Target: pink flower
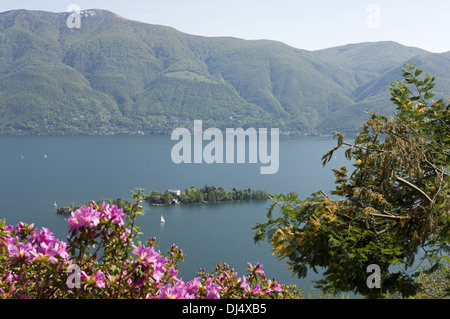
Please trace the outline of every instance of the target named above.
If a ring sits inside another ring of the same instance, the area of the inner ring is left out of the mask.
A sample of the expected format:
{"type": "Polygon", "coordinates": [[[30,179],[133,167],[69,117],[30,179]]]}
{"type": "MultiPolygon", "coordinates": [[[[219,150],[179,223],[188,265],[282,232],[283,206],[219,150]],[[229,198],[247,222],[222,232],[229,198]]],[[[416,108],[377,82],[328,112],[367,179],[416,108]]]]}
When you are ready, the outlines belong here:
{"type": "Polygon", "coordinates": [[[50,261],[54,262],[58,261],[55,256],[59,256],[64,259],[68,259],[69,255],[66,250],[67,246],[66,242],[55,240],[52,242],[46,243],[44,242],[37,246],[36,247],[38,255],[43,256],[48,256],[50,261]]]}
{"type": "Polygon", "coordinates": [[[78,219],[72,216],[67,221],[69,225],[69,231],[73,231],[77,230],[81,227],[80,223],[78,219]]]}
{"type": "Polygon", "coordinates": [[[16,281],[19,279],[17,275],[15,274],[10,270],[8,270],[8,275],[5,280],[5,282],[11,285],[16,281]]]}
{"type": "Polygon", "coordinates": [[[58,242],[54,244],[58,246],[57,247],[58,251],[57,252],[60,257],[64,259],[68,259],[70,257],[67,251],[67,243],[63,241],[58,241],[58,242]]]}
{"type": "Polygon", "coordinates": [[[192,294],[196,294],[201,286],[201,284],[200,277],[197,277],[186,283],[186,285],[188,293],[192,294]]]}
{"type": "Polygon", "coordinates": [[[10,225],[9,225],[5,227],[4,226],[3,231],[4,231],[10,234],[7,235],[9,235],[13,232],[14,228],[14,226],[10,225]]]}
{"type": "Polygon", "coordinates": [[[47,228],[43,227],[41,230],[35,229],[34,228],[33,234],[28,237],[28,239],[31,243],[35,243],[35,242],[40,244],[43,243],[48,244],[55,241],[56,240],[53,233],[47,228]]]}
{"type": "Polygon", "coordinates": [[[252,291],[252,294],[259,294],[261,292],[260,285],[258,284],[256,284],[252,291]]]}
{"type": "MultiPolygon", "coordinates": [[[[35,229],[32,234],[28,237],[29,243],[27,244],[32,244],[34,250],[29,251],[31,259],[34,259],[40,256],[45,256],[49,257],[48,261],[57,262],[55,256],[59,255],[61,258],[65,259],[70,258],[66,250],[68,245],[65,242],[57,240],[52,233],[48,229],[43,227],[41,230],[35,229]]],[[[24,226],[19,224],[19,226],[23,228],[24,226]]]]}
{"type": "Polygon", "coordinates": [[[268,282],[268,284],[270,288],[271,289],[275,291],[280,292],[282,291],[281,285],[280,283],[275,281],[274,279],[273,283],[270,279],[268,282]]]}
{"type": "Polygon", "coordinates": [[[172,277],[169,279],[173,280],[177,280],[176,276],[177,276],[179,271],[173,266],[169,269],[168,274],[172,277]]]}
{"type": "Polygon", "coordinates": [[[188,293],[185,283],[180,279],[174,286],[170,282],[167,286],[160,287],[158,294],[157,299],[192,299],[195,297],[194,296],[188,293]]]}
{"type": "Polygon", "coordinates": [[[248,292],[252,289],[251,288],[248,284],[247,285],[246,278],[245,276],[242,276],[242,282],[239,277],[238,282],[240,282],[240,287],[244,289],[247,293],[248,292]]]}
{"type": "Polygon", "coordinates": [[[48,260],[53,262],[57,262],[57,259],[54,257],[57,255],[58,251],[58,247],[54,247],[56,246],[52,244],[54,243],[45,244],[47,243],[41,243],[40,247],[38,247],[38,254],[42,256],[46,256],[49,257],[48,260]]]}
{"type": "Polygon", "coordinates": [[[102,289],[106,287],[105,278],[102,271],[100,270],[98,270],[94,276],[94,279],[97,286],[98,287],[102,289]]]}
{"type": "Polygon", "coordinates": [[[37,253],[31,243],[27,243],[25,244],[21,242],[19,242],[16,244],[7,243],[7,247],[9,254],[10,257],[12,257],[17,260],[23,258],[24,258],[26,262],[33,259],[37,256],[37,253]]]}
{"type": "Polygon", "coordinates": [[[220,299],[220,294],[219,294],[222,288],[214,283],[212,281],[209,277],[205,285],[205,289],[207,293],[207,299],[220,299]]]}
{"type": "Polygon", "coordinates": [[[80,279],[84,280],[88,280],[89,278],[89,277],[86,273],[85,271],[81,270],[80,273],[80,279]]]}
{"type": "Polygon", "coordinates": [[[254,267],[253,267],[251,263],[248,262],[247,264],[249,268],[250,271],[252,272],[259,273],[263,275],[264,273],[265,272],[261,269],[263,269],[263,265],[258,262],[257,263],[254,267]]]}
{"type": "Polygon", "coordinates": [[[112,207],[107,210],[106,211],[106,212],[108,216],[111,221],[119,224],[120,225],[124,225],[124,220],[125,214],[123,213],[123,209],[119,209],[116,205],[112,205],[112,207]]]}
{"type": "Polygon", "coordinates": [[[17,232],[18,235],[23,234],[25,229],[27,229],[27,228],[31,230],[34,226],[34,224],[32,224],[28,225],[22,222],[21,222],[16,226],[17,232]]]}
{"type": "Polygon", "coordinates": [[[84,227],[91,228],[97,226],[99,223],[101,214],[91,206],[92,207],[87,207],[83,205],[82,207],[71,213],[71,217],[67,220],[69,224],[69,230],[72,231],[78,230],[79,228],[84,227]]]}
{"type": "Polygon", "coordinates": [[[141,287],[144,283],[141,277],[139,278],[138,278],[136,282],[133,284],[137,287],[141,287]]]}
{"type": "MultiPolygon", "coordinates": [[[[131,230],[129,228],[125,228],[123,232],[121,232],[120,239],[124,241],[126,241],[128,237],[129,234],[131,234],[131,230]]],[[[127,245],[126,243],[125,245],[127,245]]]]}
{"type": "Polygon", "coordinates": [[[159,283],[160,281],[163,277],[166,271],[166,270],[164,267],[164,266],[166,262],[164,258],[160,258],[154,265],[154,270],[153,268],[152,276],[156,283],[159,283]]]}
{"type": "Polygon", "coordinates": [[[146,247],[145,245],[141,244],[135,249],[133,250],[132,251],[138,259],[140,261],[144,261],[151,264],[156,262],[158,259],[160,255],[158,252],[155,252],[154,247],[146,247]]]}

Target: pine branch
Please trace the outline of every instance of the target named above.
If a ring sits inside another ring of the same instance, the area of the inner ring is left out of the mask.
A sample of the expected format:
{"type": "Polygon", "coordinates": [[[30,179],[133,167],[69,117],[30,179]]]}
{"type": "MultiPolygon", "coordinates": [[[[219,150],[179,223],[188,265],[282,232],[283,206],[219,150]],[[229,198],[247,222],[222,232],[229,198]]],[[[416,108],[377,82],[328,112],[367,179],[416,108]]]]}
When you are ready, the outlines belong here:
{"type": "Polygon", "coordinates": [[[423,191],[415,185],[404,179],[400,177],[395,175],[394,178],[405,185],[406,185],[415,190],[419,193],[426,199],[427,199],[429,203],[431,203],[433,202],[431,198],[423,191]]]}
{"type": "Polygon", "coordinates": [[[401,216],[389,215],[388,215],[376,213],[369,213],[369,215],[379,217],[385,218],[398,219],[406,219],[410,217],[401,216]]]}

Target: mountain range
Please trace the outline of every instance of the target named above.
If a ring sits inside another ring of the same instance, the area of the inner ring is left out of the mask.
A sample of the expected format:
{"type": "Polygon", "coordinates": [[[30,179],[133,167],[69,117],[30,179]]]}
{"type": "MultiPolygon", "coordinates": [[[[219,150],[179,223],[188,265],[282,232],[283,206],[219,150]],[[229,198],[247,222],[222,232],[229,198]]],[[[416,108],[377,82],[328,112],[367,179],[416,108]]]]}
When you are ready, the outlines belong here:
{"type": "Polygon", "coordinates": [[[450,53],[432,53],[419,48],[405,46],[395,42],[372,42],[352,44],[315,51],[302,50],[277,41],[261,40],[246,40],[230,37],[206,37],[187,34],[170,27],[144,23],[127,19],[106,10],[93,9],[81,11],[79,28],[69,24],[69,12],[56,13],[43,11],[15,10],[0,13],[0,135],[47,134],[167,134],[177,127],[191,127],[195,119],[203,120],[204,127],[246,127],[267,128],[278,127],[284,134],[329,134],[336,130],[350,134],[366,119],[368,110],[380,111],[388,115],[394,111],[388,88],[391,82],[399,79],[404,65],[411,63],[436,78],[435,94],[446,99],[450,94],[450,53]]]}

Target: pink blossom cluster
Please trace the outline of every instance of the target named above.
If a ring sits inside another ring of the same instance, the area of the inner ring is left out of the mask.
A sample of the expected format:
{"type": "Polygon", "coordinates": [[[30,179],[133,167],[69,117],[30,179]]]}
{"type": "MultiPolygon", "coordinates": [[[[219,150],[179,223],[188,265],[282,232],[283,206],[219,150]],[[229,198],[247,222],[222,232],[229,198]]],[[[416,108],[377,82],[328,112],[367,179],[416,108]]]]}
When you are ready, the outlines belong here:
{"type": "Polygon", "coordinates": [[[178,246],[172,245],[166,256],[155,249],[156,238],[151,238],[145,243],[138,242],[133,235],[138,233],[133,220],[115,205],[104,203],[99,205],[94,202],[72,212],[67,221],[70,234],[67,243],[59,240],[46,228],[38,229],[20,222],[16,227],[6,225],[0,220],[0,297],[5,298],[139,298],[162,299],[201,299],[238,298],[278,298],[300,296],[275,280],[267,280],[260,264],[253,265],[248,263],[249,274],[241,277],[227,264],[218,264],[214,273],[210,274],[201,269],[197,277],[186,282],[179,275],[177,262],[183,262],[184,253],[178,246]],[[80,270],[77,274],[67,272],[68,267],[76,265],[80,270]],[[79,281],[79,286],[70,285],[70,280],[76,277],[79,281]]]}
{"type": "Polygon", "coordinates": [[[124,216],[123,209],[119,209],[116,204],[111,206],[105,202],[98,208],[94,201],[89,207],[84,205],[75,211],[71,212],[71,217],[67,220],[69,225],[69,231],[75,231],[83,227],[88,228],[93,228],[99,224],[101,220],[113,222],[119,225],[124,225],[124,216]]]}
{"type": "MultiPolygon", "coordinates": [[[[237,274],[226,264],[219,264],[216,268],[217,277],[213,274],[203,274],[203,276],[199,276],[184,284],[183,279],[176,280],[176,284],[169,284],[160,288],[159,293],[156,298],[161,299],[197,299],[201,298],[212,299],[220,299],[221,295],[226,296],[236,295],[242,298],[260,298],[266,296],[270,296],[271,292],[280,293],[283,291],[281,284],[274,280],[269,280],[265,283],[257,283],[252,286],[253,281],[258,282],[253,272],[248,276],[237,277],[237,274]],[[263,285],[267,287],[262,292],[261,288],[263,285]]],[[[261,271],[257,273],[265,280],[264,272],[261,271]]],[[[259,266],[263,266],[258,263],[259,266]]]]}
{"type": "MultiPolygon", "coordinates": [[[[43,227],[41,230],[34,228],[32,233],[26,236],[24,241],[20,241],[19,237],[24,233],[24,228],[33,227],[33,225],[27,226],[22,222],[17,225],[17,235],[7,238],[5,242],[7,250],[11,259],[17,261],[22,259],[27,262],[33,260],[39,260],[37,261],[47,260],[53,262],[58,262],[58,259],[67,260],[69,256],[66,249],[68,245],[63,241],[57,240],[52,233],[48,229],[43,227]]],[[[11,225],[6,229],[11,233],[14,229],[11,225]]]]}

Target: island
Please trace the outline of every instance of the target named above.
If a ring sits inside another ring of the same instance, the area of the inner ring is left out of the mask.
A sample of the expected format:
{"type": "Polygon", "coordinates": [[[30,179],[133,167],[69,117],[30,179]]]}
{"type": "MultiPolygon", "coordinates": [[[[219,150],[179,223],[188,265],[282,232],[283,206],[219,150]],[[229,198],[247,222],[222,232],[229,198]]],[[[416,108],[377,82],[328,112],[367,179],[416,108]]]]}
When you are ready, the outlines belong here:
{"type": "MultiPolygon", "coordinates": [[[[146,195],[144,196],[144,200],[148,203],[155,206],[166,205],[191,204],[204,204],[229,201],[246,200],[262,200],[269,199],[270,195],[265,190],[253,190],[250,188],[243,190],[234,188],[230,191],[220,187],[206,185],[202,188],[195,188],[192,186],[183,192],[180,190],[167,190],[162,193],[155,190],[151,191],[146,195]]],[[[101,198],[95,202],[100,203],[105,202],[111,205],[116,205],[127,213],[133,203],[124,199],[118,198],[115,200],[101,198]]],[[[71,206],[61,207],[57,207],[55,204],[56,213],[66,215],[81,207],[81,205],[76,205],[72,202],[71,206]]],[[[88,201],[85,205],[90,205],[88,201]]]]}
{"type": "Polygon", "coordinates": [[[155,205],[166,205],[189,204],[204,204],[228,201],[245,200],[261,200],[270,198],[270,195],[266,191],[260,190],[253,190],[249,188],[245,190],[234,188],[230,191],[220,187],[206,185],[202,188],[195,188],[192,186],[183,192],[180,190],[167,190],[162,193],[156,190],[150,191],[148,195],[146,195],[144,199],[149,203],[155,205]]]}

